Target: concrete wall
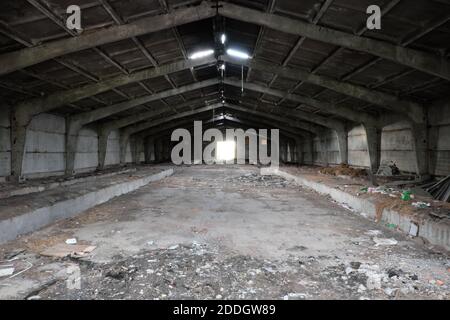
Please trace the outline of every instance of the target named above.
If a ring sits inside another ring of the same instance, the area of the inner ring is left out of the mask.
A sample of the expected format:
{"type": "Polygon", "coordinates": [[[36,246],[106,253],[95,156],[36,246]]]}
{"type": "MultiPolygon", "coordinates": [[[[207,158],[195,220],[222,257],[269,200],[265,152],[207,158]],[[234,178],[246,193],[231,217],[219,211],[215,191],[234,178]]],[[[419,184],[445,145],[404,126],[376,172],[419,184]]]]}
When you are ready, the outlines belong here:
{"type": "Polygon", "coordinates": [[[40,114],[33,118],[27,130],[24,159],[23,164],[23,175],[31,177],[45,176],[51,174],[63,174],[65,167],[65,133],[66,129],[64,117],[48,114],[40,114]]]}
{"type": "MultiPolygon", "coordinates": [[[[27,133],[23,166],[23,175],[29,178],[36,178],[64,174],[66,150],[65,145],[66,122],[64,118],[60,116],[51,114],[40,114],[33,118],[28,128],[27,133]]],[[[94,126],[91,128],[83,128],[80,132],[75,159],[75,168],[76,172],[82,172],[95,170],[98,164],[98,137],[94,126]]],[[[11,157],[10,116],[7,109],[0,110],[0,177],[5,177],[11,175],[11,157]]],[[[108,139],[108,143],[106,157],[106,165],[116,165],[120,163],[119,131],[112,131],[108,139]]],[[[131,162],[131,157],[130,146],[127,147],[127,162],[131,162]]]]}
{"type": "Polygon", "coordinates": [[[119,142],[120,138],[119,131],[115,130],[110,133],[110,134],[108,138],[107,145],[107,149],[106,153],[105,164],[106,166],[111,165],[116,165],[120,163],[120,144],[119,142]]]}
{"type": "Polygon", "coordinates": [[[335,132],[331,130],[326,130],[324,134],[320,136],[313,139],[313,150],[314,150],[313,154],[314,164],[319,165],[334,165],[340,163],[339,148],[337,138],[337,136],[335,132]]]}
{"type": "Polygon", "coordinates": [[[77,152],[75,158],[75,172],[81,172],[95,170],[98,165],[98,137],[97,133],[94,129],[88,128],[83,128],[79,133],[77,148],[77,152]]]}

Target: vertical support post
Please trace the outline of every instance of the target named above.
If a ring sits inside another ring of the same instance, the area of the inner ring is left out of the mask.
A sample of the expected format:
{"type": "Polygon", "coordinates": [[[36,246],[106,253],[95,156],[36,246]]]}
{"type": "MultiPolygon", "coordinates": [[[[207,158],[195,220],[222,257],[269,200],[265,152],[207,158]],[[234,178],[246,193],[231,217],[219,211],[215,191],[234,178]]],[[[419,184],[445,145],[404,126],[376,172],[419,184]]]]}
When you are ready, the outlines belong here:
{"type": "Polygon", "coordinates": [[[127,148],[129,140],[130,140],[130,135],[127,133],[123,131],[121,131],[120,134],[120,138],[119,142],[120,146],[120,164],[125,166],[126,162],[127,148]]]}
{"type": "Polygon", "coordinates": [[[364,124],[364,128],[365,128],[367,140],[367,145],[370,163],[370,168],[373,173],[377,172],[380,165],[381,157],[381,147],[382,129],[375,126],[364,124]]]}
{"type": "Polygon", "coordinates": [[[340,158],[340,163],[343,164],[347,164],[348,162],[348,140],[347,131],[343,130],[337,130],[336,132],[338,141],[338,145],[340,158]]]}
{"type": "Polygon", "coordinates": [[[11,112],[11,176],[13,180],[18,181],[23,181],[23,163],[24,159],[27,129],[27,128],[32,119],[33,118],[24,112],[20,112],[20,110],[15,111],[11,112]]]}
{"type": "Polygon", "coordinates": [[[428,131],[426,123],[417,124],[416,123],[411,124],[411,128],[413,139],[415,158],[416,173],[418,177],[423,177],[429,175],[429,169],[428,136],[428,131]]]}
{"type": "Polygon", "coordinates": [[[98,169],[101,170],[105,168],[105,164],[107,149],[108,138],[110,133],[110,131],[103,128],[98,129],[98,169]]]}
{"type": "Polygon", "coordinates": [[[297,163],[300,165],[304,164],[304,157],[303,150],[304,146],[303,144],[303,140],[299,138],[297,138],[296,141],[296,145],[297,163]]]}
{"type": "Polygon", "coordinates": [[[75,158],[77,150],[78,138],[79,132],[82,126],[78,122],[68,119],[66,122],[66,167],[65,171],[66,175],[73,175],[75,172],[75,158]]]}

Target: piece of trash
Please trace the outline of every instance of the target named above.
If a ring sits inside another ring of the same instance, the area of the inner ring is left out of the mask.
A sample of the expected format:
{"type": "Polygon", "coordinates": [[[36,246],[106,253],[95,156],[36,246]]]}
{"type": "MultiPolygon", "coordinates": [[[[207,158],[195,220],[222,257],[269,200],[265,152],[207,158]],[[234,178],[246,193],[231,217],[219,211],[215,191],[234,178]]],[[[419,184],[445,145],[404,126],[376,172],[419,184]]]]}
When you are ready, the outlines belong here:
{"type": "Polygon", "coordinates": [[[14,267],[9,267],[11,268],[6,268],[0,269],[0,277],[3,277],[12,275],[14,273],[15,269],[14,267]]]}
{"type": "Polygon", "coordinates": [[[40,253],[41,255],[61,258],[69,256],[76,258],[84,257],[90,253],[95,250],[96,246],[86,245],[74,245],[62,244],[58,244],[54,246],[47,249],[40,253]]]}
{"type": "Polygon", "coordinates": [[[67,239],[65,242],[66,244],[73,245],[77,244],[77,239],[75,238],[69,238],[71,239],[67,239]]]}
{"type": "Polygon", "coordinates": [[[365,233],[368,235],[372,236],[376,236],[381,234],[383,233],[379,230],[369,230],[365,233]]]}
{"type": "Polygon", "coordinates": [[[436,282],[436,285],[440,286],[444,285],[444,282],[440,280],[436,280],[435,284],[436,282]]]}
{"type": "Polygon", "coordinates": [[[387,225],[386,223],[386,227],[392,229],[396,229],[397,227],[397,225],[392,223],[388,223],[387,225]]]}
{"type": "Polygon", "coordinates": [[[403,191],[401,196],[401,200],[406,201],[407,201],[411,200],[412,196],[411,191],[403,191]]]}
{"type": "Polygon", "coordinates": [[[431,204],[430,203],[422,202],[415,202],[411,204],[413,205],[411,206],[415,206],[414,207],[422,209],[429,208],[431,207],[431,204]]]}
{"type": "Polygon", "coordinates": [[[395,245],[399,242],[397,240],[390,238],[382,238],[374,237],[373,240],[376,243],[375,246],[380,246],[384,245],[388,246],[391,245],[395,245]]]}
{"type": "Polygon", "coordinates": [[[149,241],[148,240],[147,245],[151,246],[155,244],[155,241],[149,241]]]}
{"type": "Polygon", "coordinates": [[[179,247],[178,243],[177,245],[173,245],[169,247],[168,246],[168,250],[174,250],[178,248],[179,247]]]}
{"type": "Polygon", "coordinates": [[[410,226],[409,235],[415,237],[418,235],[419,227],[418,225],[412,222],[411,222],[410,226]]]}
{"type": "Polygon", "coordinates": [[[29,297],[28,296],[27,300],[41,300],[42,298],[42,297],[38,295],[34,295],[29,297]]]}

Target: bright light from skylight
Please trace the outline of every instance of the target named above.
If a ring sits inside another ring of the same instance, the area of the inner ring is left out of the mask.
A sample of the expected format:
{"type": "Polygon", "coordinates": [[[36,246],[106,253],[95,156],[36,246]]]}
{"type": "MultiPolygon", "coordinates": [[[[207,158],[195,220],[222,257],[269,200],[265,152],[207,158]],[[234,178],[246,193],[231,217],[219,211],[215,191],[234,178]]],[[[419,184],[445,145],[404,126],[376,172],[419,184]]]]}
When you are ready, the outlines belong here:
{"type": "Polygon", "coordinates": [[[228,55],[241,59],[250,59],[250,57],[247,53],[234,49],[228,49],[227,52],[228,55]]]}
{"type": "Polygon", "coordinates": [[[214,50],[210,49],[206,50],[200,51],[193,53],[190,57],[190,59],[200,59],[211,55],[214,54],[214,50]]]}
{"type": "Polygon", "coordinates": [[[223,34],[221,36],[221,43],[224,44],[225,44],[226,40],[226,36],[227,35],[223,34]]]}
{"type": "Polygon", "coordinates": [[[235,158],[235,142],[233,141],[220,141],[218,142],[217,143],[217,160],[220,161],[227,161],[234,160],[235,158]]]}

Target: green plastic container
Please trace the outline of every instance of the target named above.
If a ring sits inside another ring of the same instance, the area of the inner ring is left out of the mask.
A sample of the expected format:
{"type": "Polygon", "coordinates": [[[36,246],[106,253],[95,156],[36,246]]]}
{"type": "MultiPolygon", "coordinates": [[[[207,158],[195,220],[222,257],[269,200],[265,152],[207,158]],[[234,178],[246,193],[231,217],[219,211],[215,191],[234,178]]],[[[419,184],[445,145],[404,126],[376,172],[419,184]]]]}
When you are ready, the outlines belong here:
{"type": "Polygon", "coordinates": [[[407,201],[411,200],[411,191],[403,191],[402,196],[401,194],[401,199],[405,201],[407,201]]]}

